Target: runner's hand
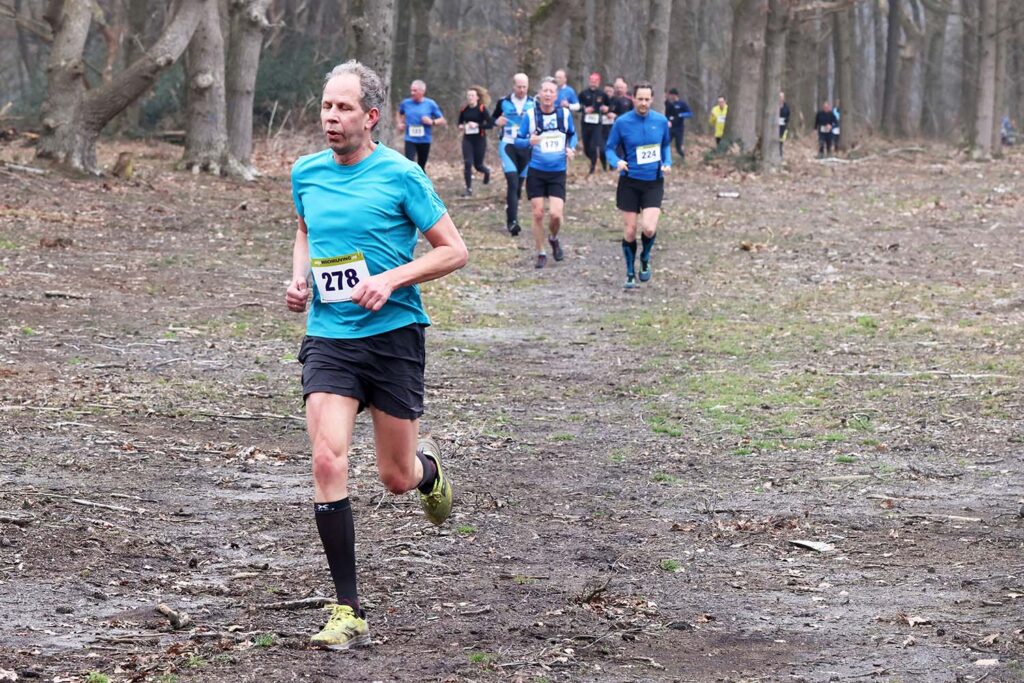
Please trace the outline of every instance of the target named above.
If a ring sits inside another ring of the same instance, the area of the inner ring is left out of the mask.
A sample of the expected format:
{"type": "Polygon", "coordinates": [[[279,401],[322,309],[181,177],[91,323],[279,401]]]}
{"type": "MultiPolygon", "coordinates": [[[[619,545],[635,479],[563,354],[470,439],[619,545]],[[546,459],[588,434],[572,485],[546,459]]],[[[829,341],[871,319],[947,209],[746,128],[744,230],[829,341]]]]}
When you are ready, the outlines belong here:
{"type": "Polygon", "coordinates": [[[541,136],[536,134],[532,134],[530,137],[530,144],[534,146],[540,144],[541,138],[541,136]]]}
{"type": "Polygon", "coordinates": [[[663,174],[670,174],[671,172],[671,166],[663,166],[662,165],[661,170],[663,174]]]}
{"type": "Polygon", "coordinates": [[[624,160],[620,159],[617,163],[616,168],[620,171],[628,171],[628,162],[624,160]]]}
{"type": "Polygon", "coordinates": [[[393,289],[386,277],[377,274],[358,284],[352,293],[352,301],[364,308],[375,312],[380,310],[390,297],[393,289]]]}
{"type": "Polygon", "coordinates": [[[304,312],[311,293],[307,285],[305,277],[293,279],[286,292],[286,304],[289,310],[296,312],[304,312]]]}
{"type": "Polygon", "coordinates": [[[433,125],[433,119],[429,116],[425,115],[421,117],[421,122],[425,125],[433,125]]]}
{"type": "Polygon", "coordinates": [[[495,126],[502,127],[507,123],[508,119],[503,115],[495,119],[494,122],[495,126]]]}
{"type": "Polygon", "coordinates": [[[575,156],[575,150],[572,148],[566,148],[566,156],[569,161],[573,160],[575,156]]]}

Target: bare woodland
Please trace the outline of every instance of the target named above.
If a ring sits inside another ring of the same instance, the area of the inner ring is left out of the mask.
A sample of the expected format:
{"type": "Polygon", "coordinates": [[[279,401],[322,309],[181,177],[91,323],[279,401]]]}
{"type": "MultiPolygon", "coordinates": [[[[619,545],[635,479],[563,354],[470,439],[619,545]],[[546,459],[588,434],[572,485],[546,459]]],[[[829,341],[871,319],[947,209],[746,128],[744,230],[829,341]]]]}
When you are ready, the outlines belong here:
{"type": "MultiPolygon", "coordinates": [[[[733,0],[724,3],[711,0],[517,0],[490,3],[471,0],[171,0],[5,0],[0,3],[0,83],[5,124],[39,130],[38,156],[77,170],[96,172],[94,142],[102,132],[140,128],[140,102],[152,97],[154,87],[175,90],[148,123],[149,128],[184,129],[183,167],[251,178],[256,171],[249,162],[253,125],[301,125],[314,119],[321,77],[336,63],[353,56],[375,66],[392,85],[392,104],[404,97],[410,80],[421,77],[443,108],[455,109],[467,84],[481,84],[497,95],[506,91],[511,74],[522,69],[535,78],[566,67],[572,85],[581,88],[588,72],[654,82],[657,102],[668,87],[677,87],[695,111],[705,111],[720,93],[730,102],[727,137],[736,153],[756,153],[767,166],[778,163],[777,155],[758,147],[774,123],[777,88],[785,91],[794,116],[793,135],[805,131],[823,100],[841,102],[844,148],[854,149],[863,135],[940,138],[969,147],[974,158],[984,160],[1000,153],[1000,120],[1019,121],[1024,95],[1024,4],[1005,0],[733,0]]],[[[697,115],[691,124],[701,133],[704,117],[697,115]]],[[[392,131],[382,127],[380,134],[387,143],[392,131]]]]}

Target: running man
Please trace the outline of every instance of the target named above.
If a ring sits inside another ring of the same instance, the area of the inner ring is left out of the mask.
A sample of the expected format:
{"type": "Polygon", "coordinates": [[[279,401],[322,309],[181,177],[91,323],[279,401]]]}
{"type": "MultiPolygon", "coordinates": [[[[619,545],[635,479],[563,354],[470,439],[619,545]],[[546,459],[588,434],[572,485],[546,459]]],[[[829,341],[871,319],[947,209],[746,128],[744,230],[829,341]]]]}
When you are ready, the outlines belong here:
{"type": "Polygon", "coordinates": [[[315,645],[338,650],[369,643],[368,625],[358,599],[353,512],[348,496],[348,455],[357,413],[368,407],[372,417],[378,478],[394,495],[417,489],[426,518],[438,526],[450,515],[453,491],[441,465],[440,450],[433,438],[418,438],[418,418],[423,414],[424,330],[429,323],[416,284],[444,276],[466,264],[468,252],[453,222],[421,167],[371,137],[387,95],[379,75],[359,62],[350,61],[335,67],[325,78],[320,115],[328,149],[299,159],[292,168],[292,193],[298,216],[292,258],[292,277],[284,299],[289,310],[302,313],[313,299],[299,356],[312,458],[315,521],[338,597],[326,626],[310,640],[315,645]],[[413,254],[420,232],[433,249],[415,259],[413,254]]]}
{"type": "Polygon", "coordinates": [[[677,153],[681,159],[685,159],[685,152],[683,146],[685,120],[692,117],[692,112],[685,100],[680,99],[678,88],[673,87],[669,90],[665,104],[665,115],[668,120],[672,139],[677,153]]]}
{"type": "Polygon", "coordinates": [[[559,68],[554,75],[558,89],[556,96],[556,101],[560,107],[568,108],[570,111],[575,112],[579,111],[581,107],[577,94],[573,88],[567,84],[567,76],[565,70],[559,68]]]}
{"type": "MultiPolygon", "coordinates": [[[[628,85],[624,78],[619,77],[614,80],[614,94],[610,102],[610,108],[609,115],[612,122],[617,118],[634,109],[633,99],[628,93],[628,85]]],[[[624,157],[624,151],[618,149],[617,154],[624,157]]],[[[609,128],[608,134],[605,138],[606,143],[610,134],[609,128]]],[[[614,167],[614,163],[609,162],[609,166],[614,167]]]]}
{"type": "Polygon", "coordinates": [[[484,174],[482,184],[487,185],[490,180],[490,170],[484,163],[486,148],[485,130],[493,126],[491,117],[486,108],[488,103],[488,95],[485,89],[480,86],[471,86],[466,93],[466,101],[459,114],[458,127],[463,134],[462,143],[465,189],[462,196],[467,197],[472,195],[473,168],[484,174]]]}
{"type": "Polygon", "coordinates": [[[833,135],[833,128],[838,126],[838,120],[833,111],[830,103],[826,100],[821,107],[823,108],[816,113],[814,125],[818,133],[818,139],[819,147],[818,158],[824,158],[827,150],[827,154],[832,157],[834,140],[833,135]]]}
{"type": "Polygon", "coordinates": [[[840,103],[840,99],[837,98],[832,108],[835,118],[835,124],[832,130],[832,136],[833,148],[837,154],[840,149],[841,138],[840,137],[840,126],[841,120],[840,103]]]}
{"type": "Polygon", "coordinates": [[[584,152],[590,162],[590,167],[588,175],[592,175],[600,158],[603,166],[607,171],[607,166],[603,156],[604,138],[602,132],[601,117],[608,113],[608,100],[604,92],[601,88],[601,74],[594,72],[588,76],[588,88],[581,92],[579,96],[579,101],[583,110],[582,133],[584,152]]]}
{"type": "Polygon", "coordinates": [[[502,132],[498,146],[499,156],[506,181],[506,227],[511,236],[517,236],[521,230],[518,220],[518,203],[526,182],[531,151],[515,146],[520,129],[529,126],[529,117],[535,105],[535,101],[528,96],[529,78],[525,73],[518,73],[513,76],[513,91],[498,101],[492,115],[495,126],[501,128],[502,132]]]}
{"type": "Polygon", "coordinates": [[[710,110],[709,122],[713,127],[716,146],[720,144],[724,134],[728,112],[728,105],[724,96],[717,97],[717,105],[710,110]]]}
{"type": "Polygon", "coordinates": [[[440,109],[435,101],[425,96],[426,88],[424,81],[416,79],[410,86],[410,96],[400,103],[397,115],[399,132],[404,132],[405,156],[409,159],[418,163],[424,171],[428,160],[432,138],[432,130],[435,125],[444,126],[446,122],[440,109]]]}
{"type": "Polygon", "coordinates": [[[602,144],[600,148],[600,153],[602,170],[607,171],[609,170],[604,144],[610,135],[615,116],[611,109],[611,105],[615,96],[615,90],[613,84],[606,84],[604,87],[605,98],[608,103],[607,111],[601,115],[601,128],[602,144]]]}
{"type": "Polygon", "coordinates": [[[565,255],[558,236],[563,217],[566,192],[567,161],[572,159],[575,153],[576,135],[571,114],[568,109],[556,106],[557,84],[554,78],[546,77],[542,82],[537,105],[531,113],[529,124],[520,130],[515,145],[522,149],[533,149],[527,179],[527,195],[531,203],[534,241],[537,253],[535,268],[544,268],[548,259],[544,250],[544,198],[549,200],[549,242],[554,260],[562,261],[565,255]]]}
{"type": "Polygon", "coordinates": [[[634,88],[634,110],[617,118],[606,145],[606,153],[609,160],[620,172],[616,196],[616,204],[624,218],[622,249],[626,264],[625,290],[637,287],[635,268],[637,221],[639,215],[641,226],[642,253],[639,280],[644,283],[652,278],[651,251],[654,244],[664,191],[664,174],[671,170],[671,153],[669,123],[665,116],[651,109],[654,88],[650,83],[640,82],[634,88]],[[617,150],[620,145],[625,151],[623,159],[619,157],[617,150]]]}
{"type": "Polygon", "coordinates": [[[788,136],[789,122],[791,114],[788,105],[785,100],[785,93],[780,90],[779,97],[779,104],[780,104],[778,121],[779,129],[779,147],[780,157],[784,156],[783,147],[788,136]]]}

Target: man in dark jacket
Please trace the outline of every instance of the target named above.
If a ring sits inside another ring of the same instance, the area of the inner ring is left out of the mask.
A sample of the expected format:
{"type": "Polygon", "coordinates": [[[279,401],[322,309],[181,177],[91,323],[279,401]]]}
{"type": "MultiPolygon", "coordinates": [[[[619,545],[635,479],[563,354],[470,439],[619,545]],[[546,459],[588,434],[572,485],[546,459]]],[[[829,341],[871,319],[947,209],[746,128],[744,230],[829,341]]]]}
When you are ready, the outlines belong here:
{"type": "Polygon", "coordinates": [[[833,128],[837,126],[839,122],[833,111],[830,103],[826,100],[823,104],[822,109],[817,112],[815,119],[815,128],[818,132],[819,150],[819,158],[825,158],[826,150],[829,156],[833,156],[833,147],[834,143],[833,132],[833,128]]]}
{"type": "Polygon", "coordinates": [[[680,98],[678,89],[670,88],[665,104],[665,115],[669,122],[671,136],[676,151],[681,159],[686,158],[683,147],[685,119],[692,117],[692,112],[686,102],[680,98]]]}

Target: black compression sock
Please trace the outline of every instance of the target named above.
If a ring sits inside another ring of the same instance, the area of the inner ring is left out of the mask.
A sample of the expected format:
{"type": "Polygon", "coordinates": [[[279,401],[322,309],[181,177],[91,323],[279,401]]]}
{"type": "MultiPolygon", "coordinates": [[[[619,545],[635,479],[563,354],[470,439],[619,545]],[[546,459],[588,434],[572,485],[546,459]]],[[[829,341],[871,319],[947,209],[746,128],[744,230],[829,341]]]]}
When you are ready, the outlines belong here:
{"type": "Polygon", "coordinates": [[[335,502],[325,503],[314,503],[315,516],[317,527],[325,552],[336,591],[338,603],[350,605],[359,615],[359,604],[357,594],[354,523],[350,501],[347,497],[335,502]]]}
{"type": "Polygon", "coordinates": [[[423,469],[423,477],[417,487],[420,493],[429,494],[433,488],[437,475],[437,470],[436,463],[430,458],[424,455],[422,451],[417,450],[416,455],[417,459],[421,462],[423,469]]]}

